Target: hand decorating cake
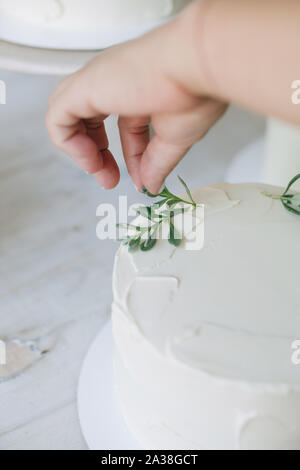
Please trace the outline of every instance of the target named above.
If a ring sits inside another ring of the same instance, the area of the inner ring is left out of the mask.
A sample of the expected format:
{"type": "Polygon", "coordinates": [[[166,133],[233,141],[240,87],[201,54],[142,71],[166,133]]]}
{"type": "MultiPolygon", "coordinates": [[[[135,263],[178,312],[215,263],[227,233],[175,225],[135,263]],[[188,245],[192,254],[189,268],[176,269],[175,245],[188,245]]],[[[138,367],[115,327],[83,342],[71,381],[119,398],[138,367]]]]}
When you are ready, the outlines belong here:
{"type": "Polygon", "coordinates": [[[185,239],[177,248],[164,240],[159,240],[151,251],[129,251],[127,246],[121,246],[116,256],[114,272],[113,330],[116,348],[115,363],[116,391],[122,412],[129,428],[144,449],[300,449],[300,367],[295,359],[300,338],[300,296],[299,285],[300,257],[299,252],[300,220],[291,209],[289,200],[273,199],[262,193],[282,194],[281,188],[258,184],[218,184],[191,192],[196,203],[205,203],[205,221],[199,220],[192,230],[201,230],[204,222],[205,240],[202,250],[186,250],[185,239]]]}
{"type": "Polygon", "coordinates": [[[10,41],[32,46],[65,49],[97,49],[109,46],[115,43],[130,39],[158,25],[176,15],[190,0],[57,0],[0,0],[0,38],[10,41]]]}

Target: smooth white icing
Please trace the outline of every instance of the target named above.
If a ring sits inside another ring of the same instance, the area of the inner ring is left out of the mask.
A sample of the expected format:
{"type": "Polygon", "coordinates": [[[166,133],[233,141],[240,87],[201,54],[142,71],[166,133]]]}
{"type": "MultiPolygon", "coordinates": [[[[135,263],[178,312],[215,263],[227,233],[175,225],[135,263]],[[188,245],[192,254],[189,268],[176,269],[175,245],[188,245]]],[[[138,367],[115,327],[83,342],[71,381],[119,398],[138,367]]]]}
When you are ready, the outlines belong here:
{"type": "Polygon", "coordinates": [[[157,324],[167,327],[168,321],[168,317],[166,317],[166,313],[170,307],[175,301],[179,283],[177,278],[172,277],[138,277],[131,282],[126,298],[126,310],[138,327],[141,333],[150,340],[154,335],[157,341],[164,341],[163,328],[157,332],[157,324]]]}
{"type": "Polygon", "coordinates": [[[148,253],[151,261],[138,252],[130,255],[125,247],[120,248],[115,260],[113,320],[116,349],[116,380],[122,410],[130,428],[145,448],[161,449],[176,448],[193,449],[197,448],[212,449],[295,447],[295,441],[300,446],[300,404],[300,368],[292,364],[292,342],[300,337],[299,251],[300,225],[298,218],[285,211],[281,203],[262,196],[262,191],[280,193],[283,189],[259,184],[232,185],[221,184],[193,191],[194,200],[207,206],[205,218],[205,243],[201,251],[186,251],[182,245],[170,254],[167,241],[161,241],[160,249],[155,248],[148,253]],[[289,438],[283,440],[281,428],[282,424],[289,438]],[[247,416],[247,423],[241,423],[241,416],[247,416]]]}

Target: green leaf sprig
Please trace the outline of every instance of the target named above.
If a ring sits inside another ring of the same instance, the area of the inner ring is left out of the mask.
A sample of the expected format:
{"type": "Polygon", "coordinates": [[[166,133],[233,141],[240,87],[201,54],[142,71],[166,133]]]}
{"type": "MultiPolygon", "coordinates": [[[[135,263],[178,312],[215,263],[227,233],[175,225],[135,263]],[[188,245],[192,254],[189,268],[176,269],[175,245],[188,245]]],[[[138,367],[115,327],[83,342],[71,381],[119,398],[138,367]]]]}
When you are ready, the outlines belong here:
{"type": "Polygon", "coordinates": [[[289,183],[283,194],[278,196],[279,195],[274,195],[267,193],[264,192],[263,195],[264,195],[275,200],[280,200],[285,208],[287,210],[292,213],[296,215],[300,215],[300,193],[292,194],[294,193],[289,193],[289,191],[295,183],[299,180],[300,180],[300,174],[297,174],[289,183]]]}
{"type": "Polygon", "coordinates": [[[185,200],[171,193],[165,185],[163,189],[159,194],[152,194],[145,188],[141,189],[145,195],[151,198],[162,198],[150,206],[141,206],[136,210],[137,214],[149,220],[148,226],[141,226],[129,224],[118,224],[116,227],[127,230],[127,234],[118,239],[123,245],[127,245],[130,252],[133,252],[139,249],[142,251],[149,251],[156,245],[157,239],[157,234],[160,227],[163,222],[167,222],[169,226],[169,233],[168,240],[170,244],[176,247],[180,245],[182,241],[182,237],[176,229],[174,225],[174,217],[179,214],[183,214],[190,207],[185,207],[175,208],[179,203],[196,208],[197,204],[194,200],[188,187],[181,177],[177,176],[179,180],[184,187],[189,200],[185,200]],[[167,207],[163,210],[160,209],[165,205],[167,207]]]}

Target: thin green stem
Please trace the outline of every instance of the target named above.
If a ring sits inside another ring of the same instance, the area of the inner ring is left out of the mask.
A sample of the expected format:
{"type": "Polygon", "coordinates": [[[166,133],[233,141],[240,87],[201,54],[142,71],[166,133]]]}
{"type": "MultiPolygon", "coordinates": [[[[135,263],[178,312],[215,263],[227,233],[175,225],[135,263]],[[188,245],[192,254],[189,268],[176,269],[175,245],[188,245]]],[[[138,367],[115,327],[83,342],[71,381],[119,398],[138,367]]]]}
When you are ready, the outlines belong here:
{"type": "Polygon", "coordinates": [[[263,195],[269,198],[276,200],[280,200],[282,199],[282,195],[273,195],[269,193],[262,192],[262,196],[263,195]]]}
{"type": "Polygon", "coordinates": [[[269,193],[263,192],[261,193],[265,196],[270,198],[274,200],[280,200],[282,203],[285,209],[292,213],[296,215],[300,215],[299,204],[299,197],[300,197],[299,193],[293,194],[295,193],[288,193],[289,189],[300,179],[300,174],[298,174],[290,181],[288,185],[283,194],[279,195],[274,195],[269,193]]]}

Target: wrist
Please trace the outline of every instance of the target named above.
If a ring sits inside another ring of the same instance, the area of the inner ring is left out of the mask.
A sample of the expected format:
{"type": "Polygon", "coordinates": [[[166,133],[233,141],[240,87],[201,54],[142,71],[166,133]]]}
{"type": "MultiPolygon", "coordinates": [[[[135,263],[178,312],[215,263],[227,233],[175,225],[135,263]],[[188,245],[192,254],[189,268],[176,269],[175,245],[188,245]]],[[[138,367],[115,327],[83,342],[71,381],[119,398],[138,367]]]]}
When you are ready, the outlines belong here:
{"type": "Polygon", "coordinates": [[[189,92],[200,96],[207,95],[214,95],[216,92],[215,78],[211,66],[211,58],[209,55],[210,48],[207,43],[210,35],[209,28],[215,5],[220,2],[217,0],[203,0],[194,2],[183,11],[182,15],[175,20],[172,25],[174,42],[173,49],[175,52],[173,56],[172,70],[174,78],[180,82],[189,92]]]}

